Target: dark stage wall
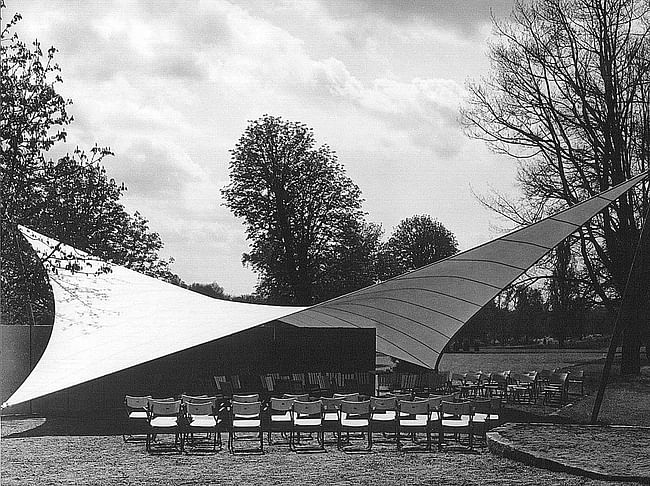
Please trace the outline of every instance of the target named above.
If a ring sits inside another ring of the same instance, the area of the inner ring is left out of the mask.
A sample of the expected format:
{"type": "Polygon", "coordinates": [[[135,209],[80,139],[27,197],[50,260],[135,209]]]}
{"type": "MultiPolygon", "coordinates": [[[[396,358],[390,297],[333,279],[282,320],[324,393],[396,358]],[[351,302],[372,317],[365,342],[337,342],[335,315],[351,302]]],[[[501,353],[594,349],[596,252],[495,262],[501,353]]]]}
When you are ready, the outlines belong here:
{"type": "MultiPolygon", "coordinates": [[[[221,375],[239,375],[243,391],[257,391],[261,386],[260,375],[275,373],[285,374],[315,372],[369,372],[375,370],[375,329],[323,328],[298,328],[276,321],[189,349],[32,401],[32,413],[46,415],[67,415],[87,412],[112,413],[122,408],[124,395],[151,395],[155,397],[177,396],[182,393],[193,394],[217,394],[213,377],[221,375]]],[[[13,406],[4,413],[16,413],[13,406]]]]}

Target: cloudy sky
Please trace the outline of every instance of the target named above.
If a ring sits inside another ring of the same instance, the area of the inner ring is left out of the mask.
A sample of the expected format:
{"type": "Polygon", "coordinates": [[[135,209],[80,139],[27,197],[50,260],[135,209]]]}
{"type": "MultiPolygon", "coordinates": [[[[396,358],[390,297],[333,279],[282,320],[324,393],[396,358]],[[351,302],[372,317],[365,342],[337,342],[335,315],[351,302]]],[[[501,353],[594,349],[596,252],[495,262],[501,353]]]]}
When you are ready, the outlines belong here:
{"type": "Polygon", "coordinates": [[[387,235],[401,219],[417,214],[430,214],[455,233],[462,250],[493,238],[499,221],[476,201],[471,192],[485,193],[490,186],[505,191],[514,191],[514,162],[491,153],[481,142],[468,139],[458,125],[458,107],[463,102],[465,81],[487,74],[486,44],[491,32],[490,11],[499,18],[508,15],[513,1],[461,0],[338,0],[218,1],[8,0],[8,11],[18,8],[24,16],[18,32],[25,41],[38,38],[45,47],[56,46],[64,80],[60,91],[75,102],[71,109],[75,120],[68,133],[71,147],[111,146],[116,155],[105,163],[109,174],[129,187],[124,203],[130,211],[140,210],[165,242],[164,254],[175,256],[174,270],[187,282],[217,282],[233,294],[252,292],[257,277],[241,265],[241,255],[247,248],[243,227],[223,205],[219,190],[228,182],[229,150],[233,148],[249,121],[268,113],[312,126],[318,142],[329,144],[363,193],[368,220],[381,223],[387,235]]]}

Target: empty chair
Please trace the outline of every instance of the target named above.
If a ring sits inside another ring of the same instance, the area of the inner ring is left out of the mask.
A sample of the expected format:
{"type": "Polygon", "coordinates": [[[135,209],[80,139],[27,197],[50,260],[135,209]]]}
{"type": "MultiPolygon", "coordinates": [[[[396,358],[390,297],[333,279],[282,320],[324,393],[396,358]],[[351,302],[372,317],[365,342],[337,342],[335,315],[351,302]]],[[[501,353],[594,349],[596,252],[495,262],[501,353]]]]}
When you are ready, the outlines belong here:
{"type": "Polygon", "coordinates": [[[584,395],[584,380],[585,382],[584,370],[578,370],[580,371],[571,372],[568,376],[568,384],[569,386],[573,384],[579,385],[580,389],[580,395],[584,395]]]}
{"type": "Polygon", "coordinates": [[[392,434],[394,437],[397,433],[397,399],[394,397],[370,397],[371,411],[371,433],[380,432],[386,436],[386,434],[392,434]]]}
{"type": "Polygon", "coordinates": [[[438,427],[439,433],[439,449],[446,445],[445,436],[446,431],[453,434],[455,440],[460,441],[460,434],[464,433],[468,435],[469,450],[473,449],[473,408],[471,402],[467,401],[463,402],[452,402],[442,401],[439,408],[439,423],[438,427]]]}
{"type": "Polygon", "coordinates": [[[230,418],[230,428],[228,448],[230,452],[234,454],[238,452],[256,452],[263,453],[262,415],[262,409],[261,402],[241,402],[231,401],[230,418]],[[237,436],[238,433],[252,433],[256,433],[259,438],[259,448],[242,448],[238,449],[236,446],[237,436]]]}
{"type": "Polygon", "coordinates": [[[474,412],[473,417],[473,432],[475,436],[480,437],[485,441],[485,436],[490,424],[490,417],[492,405],[492,401],[489,399],[477,399],[472,402],[474,412]]]}
{"type": "Polygon", "coordinates": [[[500,397],[505,399],[507,396],[507,379],[505,373],[494,372],[489,375],[488,382],[484,384],[484,388],[488,397],[500,397]]]}
{"type": "Polygon", "coordinates": [[[291,412],[290,449],[297,452],[311,450],[324,450],[324,441],[323,418],[322,402],[320,400],[308,402],[294,400],[291,412]],[[296,437],[303,432],[306,433],[316,433],[317,440],[317,444],[316,448],[305,446],[297,447],[297,442],[296,437]]]}
{"type": "Polygon", "coordinates": [[[260,401],[260,399],[259,394],[244,394],[246,395],[238,394],[236,394],[232,395],[232,402],[247,403],[252,403],[260,401]]]}
{"type": "MultiPolygon", "coordinates": [[[[343,400],[341,404],[339,412],[339,427],[337,448],[344,450],[350,450],[349,446],[343,447],[342,436],[343,432],[349,433],[352,432],[365,434],[367,438],[367,445],[364,450],[370,450],[372,446],[372,437],[370,421],[371,417],[371,404],[370,400],[362,401],[351,401],[343,400]]],[[[348,446],[349,444],[349,435],[348,437],[348,446]]]]}
{"type": "Polygon", "coordinates": [[[272,433],[290,434],[292,424],[291,417],[291,411],[295,398],[277,398],[273,397],[270,399],[269,410],[268,435],[268,443],[272,445],[272,433]]]}
{"type": "Polygon", "coordinates": [[[148,421],[148,425],[146,441],[146,451],[152,452],[152,441],[154,437],[163,434],[174,434],[174,449],[180,443],[180,451],[182,452],[184,447],[180,420],[181,400],[165,401],[149,399],[147,407],[148,421]]]}
{"type": "Polygon", "coordinates": [[[548,384],[545,385],[543,390],[544,396],[544,404],[550,403],[555,404],[564,404],[567,398],[567,381],[568,373],[564,372],[555,372],[550,375],[548,384]]]}
{"type": "Polygon", "coordinates": [[[207,433],[207,439],[212,439],[212,450],[216,452],[217,446],[221,447],[222,443],[221,438],[221,428],[223,420],[219,415],[213,400],[201,403],[185,402],[187,423],[184,432],[185,433],[184,442],[192,446],[196,446],[202,442],[193,435],[196,433],[207,433]]]}
{"type": "Polygon", "coordinates": [[[134,396],[126,395],[124,401],[125,409],[127,417],[126,431],[123,435],[123,439],[125,442],[133,440],[145,440],[148,424],[147,405],[151,396],[134,396]]]}
{"type": "Polygon", "coordinates": [[[323,414],[323,433],[330,432],[338,435],[339,410],[343,399],[341,398],[328,398],[325,397],[321,398],[323,414]]]}
{"type": "Polygon", "coordinates": [[[405,450],[402,444],[402,434],[411,434],[414,443],[418,434],[426,434],[426,451],[431,451],[431,438],[430,407],[429,400],[408,401],[404,400],[399,400],[398,405],[397,432],[396,436],[398,450],[405,450]]]}

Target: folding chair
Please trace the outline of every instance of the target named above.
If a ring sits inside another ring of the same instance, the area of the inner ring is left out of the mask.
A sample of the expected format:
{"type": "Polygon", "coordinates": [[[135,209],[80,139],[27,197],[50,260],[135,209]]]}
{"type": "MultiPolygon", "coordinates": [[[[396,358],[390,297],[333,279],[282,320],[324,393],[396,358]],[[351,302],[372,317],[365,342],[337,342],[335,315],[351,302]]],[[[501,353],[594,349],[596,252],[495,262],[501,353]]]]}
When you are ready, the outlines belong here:
{"type": "Polygon", "coordinates": [[[152,442],[153,438],[161,434],[175,434],[174,449],[180,441],[180,451],[183,452],[184,448],[183,438],[181,428],[181,400],[169,401],[165,401],[149,399],[147,412],[148,418],[148,425],[146,441],[146,448],[147,452],[152,452],[152,442]]]}
{"type": "Polygon", "coordinates": [[[339,412],[339,425],[337,447],[339,450],[350,451],[351,449],[342,445],[342,432],[367,433],[367,447],[362,450],[370,451],[372,446],[372,433],[370,423],[371,409],[370,400],[362,401],[351,401],[343,400],[339,412]]]}
{"type": "Polygon", "coordinates": [[[422,448],[404,448],[402,444],[402,434],[406,434],[411,435],[413,443],[416,443],[416,437],[418,433],[426,434],[426,451],[431,451],[430,405],[429,400],[421,400],[413,401],[399,400],[398,405],[397,432],[396,436],[397,440],[397,447],[399,451],[414,450],[422,450],[422,448]]]}
{"type": "Polygon", "coordinates": [[[460,442],[460,434],[465,432],[468,436],[468,451],[473,451],[473,408],[471,402],[467,401],[463,402],[452,402],[442,401],[439,408],[439,449],[446,445],[445,438],[445,432],[450,432],[454,434],[454,439],[460,442]]]}
{"type": "Polygon", "coordinates": [[[545,406],[547,403],[563,405],[566,401],[568,397],[567,378],[569,373],[563,372],[553,372],[549,378],[548,384],[544,388],[544,397],[543,399],[545,406]]]}
{"type": "Polygon", "coordinates": [[[295,398],[278,398],[272,397],[270,400],[269,410],[268,435],[268,442],[270,446],[272,443],[272,433],[290,434],[292,425],[291,416],[291,411],[295,398]]]}
{"type": "Polygon", "coordinates": [[[330,432],[337,435],[336,443],[338,443],[338,433],[339,429],[338,425],[339,419],[339,411],[343,398],[331,398],[323,397],[321,399],[323,410],[323,433],[330,432]]]}
{"type": "Polygon", "coordinates": [[[216,399],[213,401],[208,401],[200,403],[185,402],[187,424],[185,428],[185,433],[184,442],[188,442],[192,447],[202,442],[195,438],[193,434],[204,432],[208,434],[206,438],[209,440],[212,436],[212,450],[217,451],[217,445],[221,448],[222,444],[221,435],[221,428],[223,421],[216,408],[216,399]],[[187,440],[189,435],[189,441],[187,440]]]}
{"type": "Polygon", "coordinates": [[[371,411],[371,429],[372,433],[381,432],[385,437],[389,437],[388,434],[392,437],[396,437],[397,431],[397,399],[393,397],[370,397],[371,411]]]}
{"type": "Polygon", "coordinates": [[[262,407],[259,401],[246,403],[234,401],[231,402],[230,417],[231,417],[230,424],[228,448],[233,455],[239,452],[254,452],[263,453],[262,412],[262,407]],[[235,445],[236,437],[236,433],[248,433],[252,432],[258,434],[260,444],[260,448],[237,449],[235,445]]]}
{"type": "Polygon", "coordinates": [[[319,400],[310,402],[294,401],[291,412],[290,449],[296,452],[319,451],[324,451],[324,441],[323,418],[322,402],[319,400]],[[317,448],[301,446],[299,449],[296,445],[296,435],[303,433],[317,433],[317,448]]]}
{"type": "Polygon", "coordinates": [[[145,440],[147,431],[148,423],[147,407],[149,398],[150,400],[152,396],[134,396],[126,395],[124,401],[125,408],[127,416],[127,425],[128,433],[123,434],[123,438],[124,442],[139,440],[145,440]]]}
{"type": "Polygon", "coordinates": [[[584,383],[585,379],[584,370],[580,370],[578,371],[569,373],[568,378],[568,386],[575,384],[580,386],[580,395],[584,395],[584,383]]]}

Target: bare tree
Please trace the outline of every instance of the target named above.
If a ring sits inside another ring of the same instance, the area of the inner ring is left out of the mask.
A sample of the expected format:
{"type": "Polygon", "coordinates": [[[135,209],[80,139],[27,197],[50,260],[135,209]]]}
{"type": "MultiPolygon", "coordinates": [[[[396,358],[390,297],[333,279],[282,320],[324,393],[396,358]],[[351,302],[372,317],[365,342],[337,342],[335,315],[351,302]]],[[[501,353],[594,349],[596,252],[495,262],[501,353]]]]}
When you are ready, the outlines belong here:
{"type": "MultiPolygon", "coordinates": [[[[517,2],[509,21],[494,21],[495,40],[489,48],[492,71],[486,79],[468,84],[471,99],[461,114],[469,136],[486,141],[495,151],[519,159],[519,180],[527,207],[527,214],[540,216],[551,209],[570,206],[648,169],[650,122],[650,60],[649,55],[650,3],[632,0],[534,0],[530,2],[517,2]]],[[[648,202],[648,191],[645,185],[639,191],[627,193],[580,230],[580,247],[584,265],[601,300],[612,308],[624,292],[648,202]]],[[[648,334],[647,317],[637,312],[632,314],[623,331],[623,350],[622,373],[638,373],[640,369],[640,343],[648,334]]],[[[627,289],[628,299],[638,308],[646,300],[650,281],[643,281],[627,289]]],[[[517,206],[500,199],[497,205],[502,213],[512,212],[517,206]]],[[[641,264],[650,265],[650,255],[643,253],[641,264]]]]}

